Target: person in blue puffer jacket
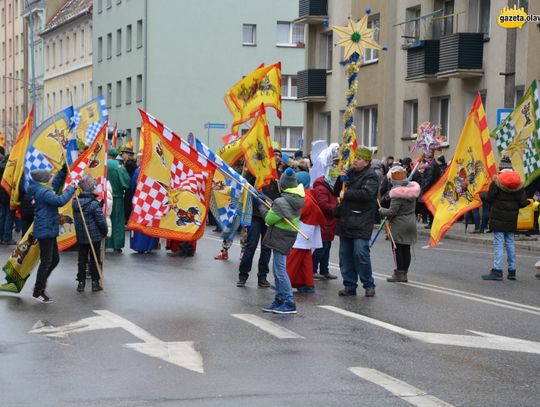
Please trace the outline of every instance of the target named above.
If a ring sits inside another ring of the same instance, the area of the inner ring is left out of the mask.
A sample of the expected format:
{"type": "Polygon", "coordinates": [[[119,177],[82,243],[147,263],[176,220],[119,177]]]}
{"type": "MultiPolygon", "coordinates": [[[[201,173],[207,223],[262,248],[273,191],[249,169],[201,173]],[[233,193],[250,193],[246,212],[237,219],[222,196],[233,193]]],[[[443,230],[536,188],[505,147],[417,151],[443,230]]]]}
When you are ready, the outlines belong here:
{"type": "Polygon", "coordinates": [[[50,303],[54,301],[45,293],[48,278],[59,262],[59,252],[56,238],[59,234],[60,224],[60,217],[58,212],[58,208],[64,206],[71,198],[76,190],[71,184],[60,196],[55,192],[60,189],[64,182],[67,174],[67,167],[64,165],[60,171],[54,177],[50,171],[44,170],[35,170],[30,173],[31,178],[27,192],[34,197],[35,205],[35,212],[33,232],[34,237],[38,240],[40,251],[40,264],[38,268],[35,286],[33,293],[33,298],[42,303],[50,303]]]}

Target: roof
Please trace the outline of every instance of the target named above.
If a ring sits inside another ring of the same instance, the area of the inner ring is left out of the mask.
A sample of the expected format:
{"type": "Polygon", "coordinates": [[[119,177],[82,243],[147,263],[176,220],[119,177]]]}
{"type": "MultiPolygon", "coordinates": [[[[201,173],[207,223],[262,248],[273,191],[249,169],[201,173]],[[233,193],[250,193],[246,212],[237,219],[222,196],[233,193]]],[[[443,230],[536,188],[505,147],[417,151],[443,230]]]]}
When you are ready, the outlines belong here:
{"type": "Polygon", "coordinates": [[[67,0],[52,17],[48,22],[45,27],[41,34],[43,34],[53,30],[74,19],[87,13],[91,13],[92,9],[93,0],[67,0]]]}

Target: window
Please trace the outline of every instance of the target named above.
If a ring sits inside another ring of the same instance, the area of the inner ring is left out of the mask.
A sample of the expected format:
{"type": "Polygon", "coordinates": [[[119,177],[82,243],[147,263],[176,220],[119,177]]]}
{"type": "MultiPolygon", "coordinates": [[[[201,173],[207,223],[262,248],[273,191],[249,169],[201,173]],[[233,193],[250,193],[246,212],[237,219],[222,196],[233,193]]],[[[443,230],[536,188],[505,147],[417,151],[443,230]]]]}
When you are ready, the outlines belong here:
{"type": "Polygon", "coordinates": [[[441,126],[440,135],[446,137],[447,142],[449,140],[450,130],[449,126],[450,110],[450,103],[449,105],[450,97],[448,96],[437,97],[431,98],[430,105],[430,121],[438,124],[441,126]]]}
{"type": "Polygon", "coordinates": [[[454,16],[453,18],[454,10],[454,0],[446,0],[443,4],[443,15],[445,16],[443,24],[443,31],[442,35],[447,35],[453,33],[453,26],[454,16]],[[450,16],[451,17],[446,17],[446,16],[450,16]]]}
{"type": "Polygon", "coordinates": [[[116,105],[117,107],[121,106],[122,102],[122,83],[121,81],[117,81],[116,84],[116,105]]]}
{"type": "Polygon", "coordinates": [[[4,40],[2,43],[2,60],[5,60],[6,52],[6,48],[4,40]]]}
{"type": "Polygon", "coordinates": [[[527,14],[528,13],[529,7],[529,0],[518,0],[517,3],[518,3],[517,8],[524,8],[524,10],[527,14]]]}
{"type": "Polygon", "coordinates": [[[108,108],[112,107],[111,106],[112,100],[112,85],[110,82],[107,86],[106,91],[107,91],[106,98],[106,103],[108,108]]]}
{"type": "Polygon", "coordinates": [[[72,95],[72,103],[74,103],[79,104],[79,100],[77,98],[77,85],[73,86],[72,95]]]}
{"type": "Polygon", "coordinates": [[[126,52],[130,52],[132,47],[132,28],[131,24],[126,26],[126,52]]]}
{"type": "Polygon", "coordinates": [[[136,92],[136,102],[141,102],[142,100],[142,75],[137,75],[136,92]]]}
{"type": "Polygon", "coordinates": [[[59,92],[59,108],[62,108],[63,104],[63,92],[61,89],[59,92]]]}
{"type": "Polygon", "coordinates": [[[110,59],[112,56],[112,33],[108,33],[107,36],[107,45],[106,43],[107,50],[106,48],[107,55],[107,59],[110,59]]]}
{"type": "Polygon", "coordinates": [[[332,71],[333,47],[334,47],[333,40],[333,31],[329,31],[321,34],[321,66],[328,71],[332,71]]]}
{"type": "Polygon", "coordinates": [[[56,107],[56,94],[54,91],[52,94],[52,111],[55,112],[56,112],[57,108],[56,107]]]}
{"type": "Polygon", "coordinates": [[[106,8],[109,9],[112,7],[112,0],[106,0],[106,8]]]}
{"type": "Polygon", "coordinates": [[[277,22],[277,45],[293,46],[300,45],[304,45],[304,24],[296,24],[288,22],[277,22]]]}
{"type": "Polygon", "coordinates": [[[478,26],[478,32],[486,34],[489,34],[490,22],[490,16],[491,0],[479,0],[478,26]]]}
{"type": "MultiPolygon", "coordinates": [[[[380,15],[378,14],[369,17],[368,22],[368,28],[374,28],[375,30],[373,38],[377,42],[379,42],[379,37],[380,15]]],[[[364,63],[370,63],[378,61],[379,51],[370,48],[366,48],[364,55],[364,63]]]]}
{"type": "Polygon", "coordinates": [[[331,137],[331,113],[329,112],[323,112],[319,114],[319,128],[321,132],[320,136],[318,137],[324,139],[328,142],[330,141],[331,137]]]}
{"type": "Polygon", "coordinates": [[[97,0],[97,9],[98,13],[101,13],[103,9],[103,0],[97,0]]]}
{"type": "Polygon", "coordinates": [[[50,65],[50,52],[49,45],[47,45],[46,48],[46,70],[48,70],[50,65]]]}
{"type": "Polygon", "coordinates": [[[15,40],[15,53],[18,54],[19,52],[19,45],[18,47],[19,41],[19,37],[20,36],[16,35],[15,40]]]}
{"type": "Polygon", "coordinates": [[[81,83],[80,92],[80,102],[81,104],[85,102],[86,98],[85,93],[85,87],[84,83],[81,83]]]}
{"type": "Polygon", "coordinates": [[[98,96],[103,96],[103,88],[102,86],[98,86],[97,90],[98,96]]]}
{"type": "Polygon", "coordinates": [[[138,20],[137,23],[137,28],[136,37],[137,35],[136,42],[136,47],[138,48],[142,47],[143,43],[143,22],[142,20],[138,20]]]}
{"type": "Polygon", "coordinates": [[[11,23],[12,21],[12,6],[10,3],[8,6],[8,22],[11,23]]]}
{"type": "Polygon", "coordinates": [[[282,78],[281,93],[283,99],[297,99],[297,75],[283,75],[282,78]]]}
{"type": "Polygon", "coordinates": [[[514,107],[516,107],[519,103],[522,98],[523,98],[524,94],[524,86],[522,85],[520,85],[515,87],[515,96],[514,107]]]}
{"type": "Polygon", "coordinates": [[[56,65],[56,44],[57,43],[53,42],[52,47],[52,67],[53,69],[56,65]]]}
{"type": "Polygon", "coordinates": [[[66,64],[68,64],[70,59],[70,39],[69,35],[66,39],[66,64]]]}
{"type": "Polygon", "coordinates": [[[357,113],[359,114],[359,120],[355,120],[360,124],[358,134],[358,143],[365,146],[370,147],[376,147],[378,142],[377,138],[378,116],[377,106],[371,106],[369,107],[362,107],[357,109],[357,113]]]}
{"type": "Polygon", "coordinates": [[[10,37],[8,47],[9,57],[12,57],[12,48],[13,50],[12,44],[12,40],[10,37]]]}
{"type": "Polygon", "coordinates": [[[63,63],[63,41],[61,38],[59,41],[59,65],[62,65],[63,63]]]}
{"type": "Polygon", "coordinates": [[[256,25],[252,24],[243,24],[243,37],[242,41],[243,45],[256,45],[256,25]]]}
{"type": "Polygon", "coordinates": [[[404,101],[404,123],[403,138],[416,138],[417,134],[418,120],[418,101],[416,100],[404,101]]]}
{"type": "Polygon", "coordinates": [[[420,22],[419,18],[421,15],[421,9],[420,4],[416,6],[412,7],[406,9],[406,21],[409,21],[406,25],[406,29],[405,36],[407,42],[413,42],[420,38],[420,22]]]}
{"type": "Polygon", "coordinates": [[[98,37],[98,50],[97,61],[100,62],[102,61],[103,51],[103,39],[102,37],[98,37]]]}
{"type": "Polygon", "coordinates": [[[5,24],[5,10],[3,7],[1,10],[1,21],[3,27],[5,24]]]}
{"type": "Polygon", "coordinates": [[[274,139],[280,144],[282,148],[293,149],[300,149],[303,141],[303,127],[285,127],[275,126],[274,131],[274,139]]]}
{"type": "Polygon", "coordinates": [[[85,53],[85,39],[84,34],[85,36],[85,31],[83,28],[81,31],[80,46],[81,53],[80,51],[81,58],[84,57],[85,53]]]}
{"type": "Polygon", "coordinates": [[[132,82],[131,77],[127,77],[129,78],[126,78],[126,88],[125,103],[127,104],[131,104],[132,98],[132,82]]]}
{"type": "Polygon", "coordinates": [[[122,33],[121,29],[117,29],[116,34],[116,42],[117,46],[116,55],[121,55],[122,39],[122,33]]]}

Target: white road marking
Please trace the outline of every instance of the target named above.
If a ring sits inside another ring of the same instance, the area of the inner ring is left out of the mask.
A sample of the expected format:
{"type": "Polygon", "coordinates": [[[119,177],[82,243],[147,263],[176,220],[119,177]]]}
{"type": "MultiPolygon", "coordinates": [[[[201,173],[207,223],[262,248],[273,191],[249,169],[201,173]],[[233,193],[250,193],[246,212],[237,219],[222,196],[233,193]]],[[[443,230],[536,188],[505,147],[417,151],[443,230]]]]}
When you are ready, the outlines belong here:
{"type": "MultiPolygon", "coordinates": [[[[492,256],[494,252],[482,251],[477,251],[457,249],[440,248],[440,247],[431,248],[428,244],[427,246],[423,246],[422,249],[430,249],[434,251],[440,251],[455,252],[459,253],[476,254],[488,255],[492,256]]],[[[539,257],[535,256],[522,254],[518,254],[517,257],[522,258],[532,258],[536,259],[539,257]]]]}
{"type": "MultiPolygon", "coordinates": [[[[540,308],[524,304],[509,301],[465,291],[419,282],[414,281],[409,279],[409,283],[394,283],[397,284],[403,284],[408,286],[444,294],[486,304],[531,314],[540,316],[540,308]]],[[[373,273],[374,278],[385,281],[387,276],[380,273],[373,273]]],[[[334,263],[329,263],[331,268],[339,270],[339,266],[334,263]]]]}
{"type": "Polygon", "coordinates": [[[373,369],[358,367],[350,367],[349,370],[356,375],[381,387],[410,404],[419,407],[453,407],[453,405],[447,403],[435,397],[430,395],[423,391],[395,378],[379,371],[373,369]]]}
{"type": "Polygon", "coordinates": [[[48,326],[32,329],[29,333],[42,334],[47,337],[58,338],[67,337],[68,334],[96,330],[121,328],[144,342],[123,345],[126,347],[149,356],[161,359],[172,364],[200,373],[204,373],[202,354],[196,349],[196,344],[190,341],[184,342],[165,342],[152,335],[147,331],[126,319],[106,310],[93,311],[100,316],[85,318],[79,321],[58,327],[48,326]]]}
{"type": "Polygon", "coordinates": [[[285,328],[273,322],[257,316],[252,314],[232,314],[232,316],[239,319],[249,323],[270,334],[280,339],[305,339],[301,336],[292,331],[285,328]]]}
{"type": "Polygon", "coordinates": [[[377,326],[416,340],[426,343],[444,345],[465,347],[483,349],[490,349],[517,352],[540,354],[540,342],[536,342],[475,331],[467,330],[479,336],[465,335],[459,335],[423,332],[410,330],[359,314],[344,310],[340,308],[332,306],[318,306],[321,308],[377,326]]]}

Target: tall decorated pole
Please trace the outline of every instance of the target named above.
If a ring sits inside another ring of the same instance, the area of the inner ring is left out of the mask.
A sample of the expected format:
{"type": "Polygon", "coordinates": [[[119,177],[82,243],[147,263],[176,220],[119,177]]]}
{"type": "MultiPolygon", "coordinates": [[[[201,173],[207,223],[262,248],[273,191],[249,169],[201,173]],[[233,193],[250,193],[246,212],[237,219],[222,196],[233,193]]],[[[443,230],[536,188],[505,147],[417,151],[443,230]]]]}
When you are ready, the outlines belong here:
{"type": "Polygon", "coordinates": [[[361,19],[356,22],[349,17],[347,26],[331,26],[332,30],[339,35],[340,38],[335,45],[344,47],[344,60],[340,63],[346,67],[348,86],[347,90],[345,94],[346,100],[346,108],[343,116],[344,126],[344,130],[340,148],[339,165],[339,170],[346,169],[353,164],[354,158],[354,152],[358,146],[357,138],[355,128],[353,121],[354,111],[357,105],[355,97],[358,85],[358,73],[362,62],[362,58],[366,49],[382,50],[386,50],[386,47],[382,47],[373,39],[377,28],[368,28],[368,16],[372,10],[366,8],[366,13],[361,19]]]}

